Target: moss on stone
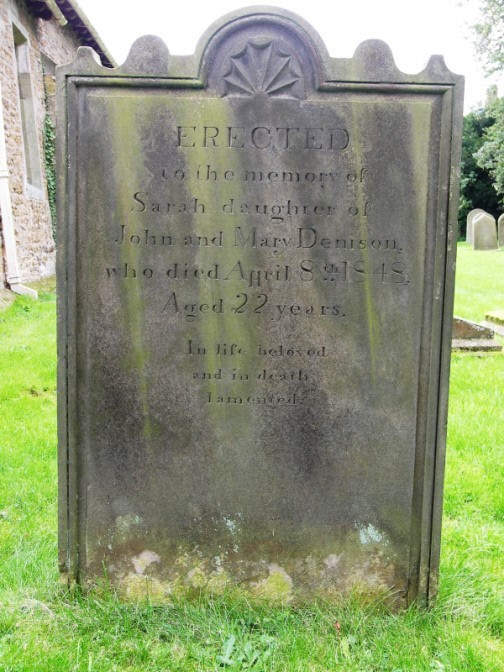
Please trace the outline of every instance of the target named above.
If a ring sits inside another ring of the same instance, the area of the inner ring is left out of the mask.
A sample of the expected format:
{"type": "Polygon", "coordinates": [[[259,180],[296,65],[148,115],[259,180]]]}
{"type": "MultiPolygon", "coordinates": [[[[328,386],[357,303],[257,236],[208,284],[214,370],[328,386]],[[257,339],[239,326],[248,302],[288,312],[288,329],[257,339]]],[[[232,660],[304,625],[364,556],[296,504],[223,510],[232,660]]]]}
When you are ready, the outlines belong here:
{"type": "Polygon", "coordinates": [[[292,596],[293,583],[292,579],[282,567],[273,564],[269,566],[269,573],[268,577],[259,582],[253,590],[253,595],[272,603],[285,604],[292,600],[292,596]]]}

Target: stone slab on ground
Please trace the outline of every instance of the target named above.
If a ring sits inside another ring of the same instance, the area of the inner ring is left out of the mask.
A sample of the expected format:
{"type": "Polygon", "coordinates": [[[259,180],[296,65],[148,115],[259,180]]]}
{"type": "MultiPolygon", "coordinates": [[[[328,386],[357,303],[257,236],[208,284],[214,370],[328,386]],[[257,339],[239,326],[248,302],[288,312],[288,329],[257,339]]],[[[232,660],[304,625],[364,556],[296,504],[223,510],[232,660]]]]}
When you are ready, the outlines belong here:
{"type": "Polygon", "coordinates": [[[494,328],[487,323],[483,324],[479,324],[459,317],[453,317],[452,345],[452,351],[464,351],[481,352],[498,351],[502,350],[502,346],[494,337],[494,328]]]}
{"type": "Polygon", "coordinates": [[[452,342],[452,351],[458,351],[483,352],[497,352],[502,351],[503,347],[495,338],[491,339],[454,339],[452,342]]]}
{"type": "Polygon", "coordinates": [[[464,340],[477,339],[493,339],[493,332],[491,328],[466,319],[454,316],[453,321],[452,339],[460,339],[464,340]]]}

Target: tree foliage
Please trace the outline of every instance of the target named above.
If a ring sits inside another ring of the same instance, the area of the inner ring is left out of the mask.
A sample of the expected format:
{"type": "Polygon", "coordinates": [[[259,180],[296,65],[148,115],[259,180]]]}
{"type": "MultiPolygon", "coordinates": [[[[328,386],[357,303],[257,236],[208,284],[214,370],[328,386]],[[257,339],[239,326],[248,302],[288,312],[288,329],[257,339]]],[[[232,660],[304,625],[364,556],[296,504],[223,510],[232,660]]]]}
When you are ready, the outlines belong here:
{"type": "Polygon", "coordinates": [[[461,177],[461,193],[459,213],[459,224],[462,235],[465,230],[467,215],[473,208],[481,208],[496,216],[499,210],[499,198],[493,183],[493,178],[487,168],[479,165],[475,156],[483,146],[487,130],[491,128],[495,121],[493,117],[489,115],[486,109],[474,111],[465,116],[463,126],[461,177]]]}
{"type": "Polygon", "coordinates": [[[501,212],[504,208],[504,98],[500,98],[491,103],[487,110],[488,117],[493,121],[483,132],[483,143],[476,153],[475,158],[478,166],[483,170],[487,172],[492,180],[494,189],[497,194],[501,212]]]}
{"type": "Polygon", "coordinates": [[[480,0],[480,19],[478,23],[473,26],[475,38],[475,47],[483,62],[486,72],[490,74],[504,70],[504,0],[480,0]]]}
{"type": "MultiPolygon", "coordinates": [[[[459,212],[459,222],[462,233],[464,228],[467,214],[472,208],[480,207],[497,217],[504,209],[504,98],[499,98],[496,86],[489,90],[485,109],[469,113],[464,119],[463,136],[461,182],[461,200],[459,212]]],[[[473,28],[476,49],[481,57],[488,74],[504,71],[504,0],[479,0],[480,20],[473,28]]]]}

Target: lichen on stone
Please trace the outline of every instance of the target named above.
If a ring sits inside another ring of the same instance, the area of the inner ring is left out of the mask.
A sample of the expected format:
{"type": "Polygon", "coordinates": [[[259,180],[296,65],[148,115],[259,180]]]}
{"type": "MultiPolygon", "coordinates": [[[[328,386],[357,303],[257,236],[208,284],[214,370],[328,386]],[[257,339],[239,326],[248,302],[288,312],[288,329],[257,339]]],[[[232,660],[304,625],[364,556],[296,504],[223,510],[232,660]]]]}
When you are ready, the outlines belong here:
{"type": "Polygon", "coordinates": [[[285,604],[292,600],[293,581],[287,572],[281,567],[273,563],[268,566],[268,576],[253,586],[251,586],[253,594],[258,597],[263,598],[273,603],[285,604]]]}

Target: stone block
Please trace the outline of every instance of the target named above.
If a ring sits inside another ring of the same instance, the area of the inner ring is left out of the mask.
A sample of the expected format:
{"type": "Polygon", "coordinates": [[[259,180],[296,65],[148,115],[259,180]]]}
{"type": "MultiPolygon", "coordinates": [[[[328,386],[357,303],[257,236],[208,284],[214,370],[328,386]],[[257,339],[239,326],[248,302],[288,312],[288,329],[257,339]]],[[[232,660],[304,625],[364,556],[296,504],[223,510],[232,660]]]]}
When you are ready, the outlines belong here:
{"type": "Polygon", "coordinates": [[[453,320],[452,343],[452,350],[473,351],[483,352],[490,351],[498,351],[502,350],[502,346],[494,337],[494,330],[488,323],[480,324],[454,316],[453,320]]]}
{"type": "Polygon", "coordinates": [[[459,317],[453,317],[453,326],[452,339],[459,339],[470,340],[475,339],[493,339],[493,332],[491,328],[459,317]]]}

